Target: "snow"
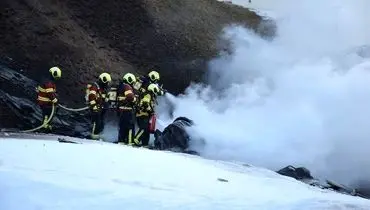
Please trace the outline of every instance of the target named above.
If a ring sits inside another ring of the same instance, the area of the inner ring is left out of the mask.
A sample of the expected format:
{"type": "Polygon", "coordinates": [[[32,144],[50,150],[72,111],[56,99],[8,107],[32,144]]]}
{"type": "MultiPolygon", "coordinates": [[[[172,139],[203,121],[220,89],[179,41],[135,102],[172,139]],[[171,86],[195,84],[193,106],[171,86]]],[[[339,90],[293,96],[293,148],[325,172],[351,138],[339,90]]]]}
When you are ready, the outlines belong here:
{"type": "Polygon", "coordinates": [[[362,198],[345,195],[309,186],[288,177],[281,176],[274,172],[266,169],[246,166],[240,163],[209,160],[194,156],[168,152],[134,148],[107,143],[79,140],[85,144],[69,144],[56,142],[51,138],[46,140],[20,139],[5,138],[0,140],[0,210],[17,210],[50,209],[57,210],[86,209],[93,210],[102,209],[106,210],[125,209],[249,209],[267,210],[271,209],[278,210],[301,209],[370,209],[370,201],[362,198]],[[217,181],[225,178],[227,182],[217,181]]]}
{"type": "Polygon", "coordinates": [[[240,6],[245,7],[253,11],[262,16],[266,16],[272,18],[276,18],[275,10],[280,9],[280,7],[288,2],[288,0],[251,0],[251,3],[247,0],[233,0],[229,1],[221,0],[217,0],[219,1],[227,3],[231,3],[240,6]]]}
{"type": "Polygon", "coordinates": [[[231,0],[232,4],[234,4],[242,6],[249,8],[252,8],[260,10],[274,10],[282,5],[286,4],[289,0],[251,0],[249,3],[249,0],[231,0]]]}

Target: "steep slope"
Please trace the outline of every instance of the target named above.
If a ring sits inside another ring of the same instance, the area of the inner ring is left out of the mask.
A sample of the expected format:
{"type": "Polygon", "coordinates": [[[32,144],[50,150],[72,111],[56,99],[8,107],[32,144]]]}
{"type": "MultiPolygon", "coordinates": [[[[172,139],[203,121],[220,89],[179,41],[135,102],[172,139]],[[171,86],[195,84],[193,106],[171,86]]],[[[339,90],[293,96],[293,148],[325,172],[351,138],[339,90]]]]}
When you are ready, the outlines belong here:
{"type": "Polygon", "coordinates": [[[370,209],[370,201],[356,197],[348,196],[312,187],[262,168],[247,167],[237,163],[211,161],[192,156],[139,149],[105,143],[63,144],[47,139],[43,140],[17,139],[1,139],[0,144],[1,169],[0,167],[0,186],[3,193],[0,197],[0,208],[4,210],[32,208],[58,209],[62,210],[67,209],[155,209],[282,209],[286,210],[295,209],[305,210],[318,209],[370,209]]]}
{"type": "Polygon", "coordinates": [[[217,38],[222,29],[226,24],[235,23],[241,23],[257,30],[261,19],[258,15],[243,8],[225,4],[212,0],[191,1],[173,0],[130,0],[124,1],[114,0],[110,1],[88,0],[75,1],[29,0],[5,0],[0,2],[0,28],[4,33],[0,33],[0,58],[16,67],[32,79],[38,79],[50,66],[57,65],[63,68],[63,79],[60,85],[62,100],[71,104],[79,104],[82,100],[84,83],[93,79],[99,72],[106,71],[112,72],[115,80],[126,71],[136,71],[144,73],[153,68],[157,69],[162,72],[164,84],[173,92],[180,92],[188,85],[191,80],[199,80],[206,67],[206,61],[217,54],[219,48],[217,38]]]}

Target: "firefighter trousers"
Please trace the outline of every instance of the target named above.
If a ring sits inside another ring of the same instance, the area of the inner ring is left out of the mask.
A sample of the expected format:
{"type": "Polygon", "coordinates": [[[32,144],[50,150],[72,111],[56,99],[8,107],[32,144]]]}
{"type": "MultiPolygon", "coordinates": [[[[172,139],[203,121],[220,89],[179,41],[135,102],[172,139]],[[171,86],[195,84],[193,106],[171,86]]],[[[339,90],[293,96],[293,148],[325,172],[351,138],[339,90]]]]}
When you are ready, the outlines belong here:
{"type": "Polygon", "coordinates": [[[103,118],[104,113],[101,111],[91,111],[91,117],[92,125],[91,138],[94,139],[99,139],[100,137],[100,135],[99,134],[103,131],[104,127],[104,122],[103,118]]]}
{"type": "Polygon", "coordinates": [[[129,144],[133,144],[133,136],[135,132],[135,125],[134,118],[134,114],[132,110],[125,110],[119,112],[119,123],[118,142],[120,143],[129,144]]]}
{"type": "MultiPolygon", "coordinates": [[[[48,106],[44,105],[46,106],[40,106],[40,107],[42,111],[43,123],[42,121],[43,125],[46,121],[48,121],[50,117],[53,117],[51,116],[52,110],[52,106],[48,106]]],[[[45,133],[46,132],[50,132],[52,130],[52,126],[50,125],[50,121],[49,124],[44,125],[43,129],[45,133]]]]}
{"type": "Polygon", "coordinates": [[[149,143],[150,137],[149,124],[150,116],[137,116],[136,118],[139,129],[134,138],[134,141],[137,142],[141,142],[141,145],[145,147],[147,147],[149,143]]]}

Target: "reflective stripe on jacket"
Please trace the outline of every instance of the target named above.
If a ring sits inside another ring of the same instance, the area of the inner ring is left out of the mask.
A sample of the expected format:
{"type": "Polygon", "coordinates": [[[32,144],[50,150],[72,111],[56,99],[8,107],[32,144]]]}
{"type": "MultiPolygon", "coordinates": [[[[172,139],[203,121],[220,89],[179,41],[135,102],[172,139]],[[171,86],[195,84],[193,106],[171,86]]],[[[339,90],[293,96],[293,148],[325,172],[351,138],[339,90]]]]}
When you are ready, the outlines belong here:
{"type": "Polygon", "coordinates": [[[136,100],[136,97],[131,86],[127,84],[121,83],[118,88],[117,93],[117,106],[120,111],[127,110],[131,110],[134,108],[136,100]]]}
{"type": "Polygon", "coordinates": [[[138,106],[138,110],[136,114],[136,116],[148,116],[154,113],[154,99],[151,94],[147,93],[140,99],[138,106]]]}
{"type": "Polygon", "coordinates": [[[37,100],[38,104],[42,106],[50,106],[54,103],[57,102],[56,87],[55,83],[51,81],[45,81],[37,87],[37,94],[38,92],[37,100]]]}
{"type": "Polygon", "coordinates": [[[91,109],[96,110],[102,108],[105,100],[106,94],[103,89],[101,89],[97,83],[92,83],[94,84],[89,85],[88,92],[88,103],[91,109]]]}

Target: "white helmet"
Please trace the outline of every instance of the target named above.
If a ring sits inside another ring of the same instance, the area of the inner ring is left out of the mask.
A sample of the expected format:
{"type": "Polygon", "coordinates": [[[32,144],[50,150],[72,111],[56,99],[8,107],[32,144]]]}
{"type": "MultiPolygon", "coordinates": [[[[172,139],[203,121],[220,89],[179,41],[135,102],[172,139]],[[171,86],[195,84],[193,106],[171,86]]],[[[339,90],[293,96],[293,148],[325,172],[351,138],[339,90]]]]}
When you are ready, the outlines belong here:
{"type": "Polygon", "coordinates": [[[156,95],[158,95],[158,94],[160,90],[157,84],[152,83],[152,84],[149,85],[147,89],[148,89],[148,91],[156,95]]]}
{"type": "Polygon", "coordinates": [[[111,75],[107,73],[103,73],[99,75],[99,79],[102,83],[106,84],[104,83],[110,83],[112,79],[111,80],[111,75]]]}
{"type": "Polygon", "coordinates": [[[61,69],[57,67],[53,67],[49,69],[49,71],[54,79],[58,79],[61,78],[61,73],[62,75],[61,69]]]}
{"type": "Polygon", "coordinates": [[[125,83],[132,84],[136,83],[136,78],[134,74],[130,73],[126,73],[123,77],[124,78],[122,78],[125,83]]]}
{"type": "Polygon", "coordinates": [[[148,75],[151,81],[151,82],[155,83],[159,81],[160,80],[160,76],[158,72],[156,71],[150,71],[148,75]]]}

